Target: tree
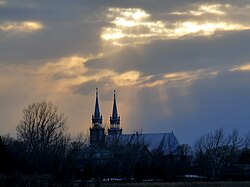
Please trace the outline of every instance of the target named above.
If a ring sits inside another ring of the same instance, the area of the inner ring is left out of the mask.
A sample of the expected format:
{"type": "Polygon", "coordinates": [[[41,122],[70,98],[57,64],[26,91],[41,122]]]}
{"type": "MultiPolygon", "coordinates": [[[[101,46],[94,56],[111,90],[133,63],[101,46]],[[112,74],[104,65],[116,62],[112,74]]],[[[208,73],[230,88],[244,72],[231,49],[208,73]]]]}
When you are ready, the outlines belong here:
{"type": "Polygon", "coordinates": [[[178,145],[176,151],[177,155],[184,156],[192,156],[193,152],[191,146],[187,144],[180,144],[182,145],[178,145]]]}
{"type": "Polygon", "coordinates": [[[22,171],[26,172],[27,168],[25,156],[26,153],[25,148],[23,143],[12,137],[8,134],[9,135],[2,136],[2,140],[4,144],[7,151],[7,159],[4,163],[8,166],[8,170],[11,171],[22,171]]]}
{"type": "Polygon", "coordinates": [[[51,102],[42,101],[29,104],[23,111],[23,117],[16,129],[17,131],[17,138],[25,144],[26,152],[27,152],[32,165],[36,166],[40,171],[47,171],[58,166],[59,163],[66,152],[67,145],[69,138],[66,132],[66,118],[63,113],[58,113],[58,107],[53,105],[51,102]]]}
{"type": "Polygon", "coordinates": [[[199,167],[200,168],[201,174],[211,177],[223,177],[224,174],[229,165],[237,161],[237,159],[239,152],[239,148],[242,147],[243,143],[243,139],[239,136],[239,132],[238,131],[234,129],[230,135],[226,136],[222,128],[218,129],[213,132],[202,136],[196,141],[195,146],[195,160],[199,167]]]}
{"type": "Polygon", "coordinates": [[[246,135],[244,140],[244,144],[245,148],[250,149],[250,131],[248,131],[246,135]]]}
{"type": "Polygon", "coordinates": [[[3,142],[1,135],[0,137],[0,171],[5,171],[9,169],[10,162],[9,155],[7,148],[4,141],[3,142]]]}

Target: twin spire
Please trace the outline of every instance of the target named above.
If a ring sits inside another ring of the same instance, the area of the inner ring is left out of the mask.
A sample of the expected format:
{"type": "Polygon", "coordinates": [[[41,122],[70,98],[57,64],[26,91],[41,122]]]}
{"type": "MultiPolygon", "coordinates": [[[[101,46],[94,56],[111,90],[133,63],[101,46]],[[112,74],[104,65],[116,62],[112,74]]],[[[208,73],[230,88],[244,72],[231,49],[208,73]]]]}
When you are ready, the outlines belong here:
{"type": "Polygon", "coordinates": [[[96,99],[95,106],[95,110],[94,114],[95,118],[100,118],[100,112],[98,98],[98,88],[96,88],[96,99]]]}
{"type": "Polygon", "coordinates": [[[119,127],[120,123],[120,116],[118,116],[116,101],[116,92],[114,89],[114,93],[113,108],[112,115],[110,117],[110,127],[113,128],[121,128],[119,127]]]}
{"type": "MultiPolygon", "coordinates": [[[[117,128],[121,129],[120,128],[120,116],[118,116],[118,113],[116,101],[116,92],[114,89],[114,95],[113,106],[112,115],[110,117],[110,129],[117,128]]],[[[96,88],[96,96],[95,107],[94,114],[92,116],[92,122],[95,127],[95,125],[100,126],[102,123],[102,116],[100,112],[98,96],[98,88],[96,88]]]]}
{"type": "Polygon", "coordinates": [[[98,98],[98,88],[96,88],[96,97],[95,106],[94,115],[92,115],[92,122],[94,126],[99,126],[99,124],[102,124],[102,115],[100,113],[98,98]]]}
{"type": "Polygon", "coordinates": [[[116,92],[114,89],[114,97],[113,106],[113,110],[111,118],[113,119],[117,119],[118,117],[117,109],[116,102],[116,92]]]}

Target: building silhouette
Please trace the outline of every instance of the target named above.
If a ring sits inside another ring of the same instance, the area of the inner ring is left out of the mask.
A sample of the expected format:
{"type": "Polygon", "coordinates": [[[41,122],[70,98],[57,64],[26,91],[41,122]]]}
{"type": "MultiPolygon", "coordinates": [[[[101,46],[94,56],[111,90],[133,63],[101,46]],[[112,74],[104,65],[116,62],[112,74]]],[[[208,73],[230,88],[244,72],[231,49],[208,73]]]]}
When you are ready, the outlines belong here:
{"type": "Polygon", "coordinates": [[[113,106],[112,115],[110,117],[110,128],[108,130],[108,135],[121,135],[122,133],[122,128],[120,126],[120,115],[119,117],[117,108],[116,99],[116,92],[114,89],[114,95],[113,106]]]}
{"type": "Polygon", "coordinates": [[[92,124],[90,128],[90,145],[76,152],[76,164],[80,171],[83,171],[84,175],[90,178],[94,177],[109,178],[122,178],[139,180],[145,178],[157,178],[161,177],[165,179],[172,179],[175,175],[184,173],[190,164],[189,160],[178,155],[178,149],[179,143],[173,132],[147,133],[143,133],[139,132],[124,134],[121,125],[121,118],[118,112],[118,103],[116,91],[114,91],[113,96],[112,111],[109,117],[109,125],[106,130],[102,124],[103,118],[100,108],[99,95],[98,89],[96,89],[94,111],[92,115],[92,124]]]}
{"type": "Polygon", "coordinates": [[[92,114],[92,127],[90,129],[90,145],[95,146],[99,146],[104,144],[105,138],[105,130],[102,126],[102,116],[100,112],[98,97],[98,90],[96,87],[96,96],[95,107],[94,114],[92,114]]]}
{"type": "Polygon", "coordinates": [[[114,141],[118,141],[122,144],[129,143],[135,143],[139,141],[144,143],[150,152],[160,149],[163,154],[173,154],[179,144],[177,139],[173,132],[153,133],[138,133],[138,132],[131,134],[122,134],[120,115],[118,113],[117,104],[116,91],[114,90],[113,100],[113,104],[112,113],[110,117],[110,122],[108,130],[107,128],[108,133],[105,135],[105,130],[101,123],[103,119],[100,111],[98,94],[98,90],[96,87],[96,93],[94,113],[92,115],[92,125],[90,129],[90,147],[96,147],[106,145],[111,143],[114,141]]]}

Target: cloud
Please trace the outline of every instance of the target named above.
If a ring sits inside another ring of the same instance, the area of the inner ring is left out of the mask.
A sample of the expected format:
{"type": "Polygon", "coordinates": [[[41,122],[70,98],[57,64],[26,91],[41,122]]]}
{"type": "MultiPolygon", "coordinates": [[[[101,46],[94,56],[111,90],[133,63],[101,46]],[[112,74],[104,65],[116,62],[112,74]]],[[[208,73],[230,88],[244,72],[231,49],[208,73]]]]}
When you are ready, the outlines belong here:
{"type": "Polygon", "coordinates": [[[72,56],[70,57],[66,57],[62,58],[58,61],[54,62],[49,62],[44,65],[40,68],[39,69],[39,73],[47,75],[50,74],[54,74],[56,79],[69,79],[77,77],[81,75],[87,71],[83,63],[87,61],[87,58],[85,58],[78,56],[72,56]]]}
{"type": "Polygon", "coordinates": [[[42,23],[33,21],[25,21],[21,22],[7,22],[0,24],[0,30],[4,31],[5,32],[15,31],[24,32],[30,32],[39,30],[43,28],[44,27],[42,23]]]}
{"type": "Polygon", "coordinates": [[[216,76],[219,74],[219,71],[214,71],[203,69],[201,69],[199,70],[183,72],[178,72],[165,74],[164,77],[169,85],[176,86],[179,84],[177,83],[185,84],[186,86],[190,85],[195,81],[200,79],[209,78],[216,76]]]}
{"type": "Polygon", "coordinates": [[[99,88],[97,89],[101,90],[102,94],[106,92],[108,88],[109,91],[110,89],[109,90],[110,86],[110,80],[106,78],[99,81],[95,80],[92,80],[85,82],[73,87],[74,94],[75,93],[82,95],[88,95],[93,94],[93,90],[95,90],[95,88],[99,88]]]}
{"type": "Polygon", "coordinates": [[[76,83],[72,88],[73,92],[76,93],[80,94],[87,95],[91,92],[90,91],[97,87],[104,91],[104,93],[108,93],[108,92],[112,91],[112,89],[121,87],[125,87],[129,88],[131,86],[141,86],[146,79],[148,79],[148,77],[146,77],[142,76],[139,72],[135,71],[128,71],[121,74],[118,73],[113,71],[109,71],[103,70],[104,71],[99,71],[95,74],[91,76],[88,76],[84,75],[88,81],[84,81],[79,84],[76,81],[76,83]]]}
{"type": "Polygon", "coordinates": [[[137,97],[133,99],[134,106],[137,108],[131,116],[131,121],[138,121],[135,119],[140,119],[136,125],[138,129],[142,128],[146,132],[156,132],[160,129],[167,130],[172,129],[181,142],[188,142],[192,144],[201,132],[205,133],[218,128],[222,127],[228,132],[235,128],[244,133],[250,119],[247,111],[249,111],[250,91],[249,87],[247,86],[250,79],[250,75],[237,72],[229,72],[225,71],[216,76],[212,76],[208,78],[198,79],[188,86],[184,84],[179,86],[168,87],[167,84],[155,87],[148,88],[146,87],[137,91],[132,91],[137,97]]]}
{"type": "Polygon", "coordinates": [[[6,3],[6,1],[2,0],[0,0],[0,6],[3,5],[7,4],[6,3]]]}
{"type": "Polygon", "coordinates": [[[194,139],[198,135],[222,126],[230,128],[241,123],[238,130],[246,128],[249,94],[247,83],[249,82],[248,65],[250,61],[249,46],[249,1],[220,0],[213,3],[201,0],[170,1],[154,0],[134,1],[128,0],[118,1],[108,0],[104,2],[97,0],[75,1],[61,0],[59,4],[46,0],[42,1],[26,0],[9,0],[0,5],[0,26],[6,30],[0,29],[0,97],[2,108],[0,112],[1,133],[15,132],[15,127],[20,118],[22,108],[31,102],[43,99],[52,100],[69,118],[70,132],[88,131],[91,121],[91,115],[94,105],[95,88],[99,86],[101,107],[104,118],[104,122],[108,124],[109,116],[111,112],[113,89],[117,89],[119,111],[121,115],[124,132],[130,132],[136,129],[142,129],[146,132],[174,131],[181,141],[187,143],[194,139]],[[41,24],[42,28],[35,30],[33,25],[25,24],[26,21],[37,22],[41,24]]]}
{"type": "Polygon", "coordinates": [[[139,71],[142,75],[146,76],[171,73],[173,72],[192,71],[200,69],[215,68],[215,70],[221,66],[228,65],[236,66],[250,60],[250,55],[248,51],[249,41],[250,43],[249,32],[248,30],[246,31],[239,31],[229,32],[223,35],[219,35],[215,37],[198,37],[181,40],[172,40],[168,41],[160,40],[151,42],[150,44],[123,48],[122,50],[99,59],[93,59],[86,62],[86,67],[90,70],[104,70],[102,69],[112,70],[119,73],[123,73],[129,71],[139,71]]]}
{"type": "Polygon", "coordinates": [[[70,2],[63,0],[58,4],[54,4],[47,0],[43,1],[39,1],[25,0],[21,2],[14,0],[9,0],[5,6],[0,6],[0,24],[2,29],[0,29],[0,41],[2,45],[0,47],[0,54],[1,58],[0,63],[11,64],[27,64],[40,65],[50,60],[57,59],[69,56],[85,56],[96,55],[100,53],[100,39],[99,35],[101,26],[106,22],[102,17],[101,5],[96,7],[95,3],[90,3],[85,6],[85,2],[70,2]],[[29,22],[36,22],[36,26],[29,23],[29,22]],[[40,26],[43,27],[38,30],[34,30],[40,26]],[[3,30],[9,29],[8,32],[3,30]]]}
{"type": "MultiPolygon", "coordinates": [[[[203,36],[212,35],[216,33],[216,32],[246,30],[250,29],[250,25],[245,23],[235,22],[237,21],[231,21],[225,18],[216,19],[207,17],[206,19],[198,19],[194,18],[190,19],[183,19],[167,20],[167,14],[165,20],[155,20],[149,13],[142,9],[136,8],[109,8],[107,11],[107,18],[109,21],[111,26],[105,27],[102,30],[101,38],[105,41],[109,42],[113,45],[123,46],[148,43],[153,40],[162,39],[162,40],[179,39],[189,36],[193,37],[196,36],[203,36]]],[[[206,13],[212,14],[215,16],[220,16],[226,14],[228,14],[231,6],[230,4],[199,4],[197,8],[199,10],[190,10],[187,12],[172,12],[169,14],[180,15],[191,15],[200,16],[206,13]]]]}
{"type": "Polygon", "coordinates": [[[136,71],[130,71],[126,72],[122,74],[115,76],[114,76],[113,80],[116,85],[121,86],[127,86],[132,85],[139,84],[140,74],[140,72],[136,71]]]}
{"type": "Polygon", "coordinates": [[[246,71],[250,71],[250,64],[246,64],[236,67],[233,68],[229,70],[231,71],[244,71],[242,72],[246,71]]]}
{"type": "Polygon", "coordinates": [[[169,14],[176,15],[187,15],[200,16],[205,14],[209,14],[221,16],[227,14],[228,11],[230,10],[231,6],[230,4],[198,4],[197,6],[197,3],[193,10],[192,7],[187,11],[178,11],[172,12],[169,14]]]}

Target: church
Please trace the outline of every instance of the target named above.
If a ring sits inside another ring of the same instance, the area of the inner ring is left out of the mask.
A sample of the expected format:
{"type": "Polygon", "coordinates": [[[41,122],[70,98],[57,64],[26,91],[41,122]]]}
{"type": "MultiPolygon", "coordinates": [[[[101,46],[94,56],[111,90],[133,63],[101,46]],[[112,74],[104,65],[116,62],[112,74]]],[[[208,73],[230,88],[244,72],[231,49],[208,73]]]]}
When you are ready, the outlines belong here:
{"type": "Polygon", "coordinates": [[[104,128],[103,124],[103,117],[101,113],[98,88],[96,90],[94,109],[92,116],[92,124],[89,130],[90,132],[89,145],[75,152],[75,162],[81,174],[87,178],[94,178],[98,177],[103,178],[122,178],[132,180],[146,178],[158,179],[159,177],[167,180],[169,179],[173,179],[175,175],[185,173],[187,168],[190,166],[191,160],[178,155],[179,142],[173,132],[147,133],[136,132],[131,134],[123,133],[123,130],[121,126],[121,119],[118,110],[118,105],[116,91],[113,94],[112,112],[109,118],[109,125],[107,129],[104,128]]]}
{"type": "Polygon", "coordinates": [[[151,133],[145,133],[123,134],[122,132],[120,115],[118,113],[117,100],[116,95],[116,91],[114,91],[112,113],[110,117],[110,122],[109,127],[107,130],[108,134],[105,134],[105,128],[103,128],[102,123],[103,118],[100,111],[98,93],[98,89],[96,89],[95,104],[94,112],[92,115],[92,125],[89,130],[90,130],[90,147],[101,147],[105,145],[109,144],[113,142],[119,140],[120,143],[128,143],[132,144],[138,141],[138,140],[144,143],[149,152],[161,149],[161,152],[166,155],[174,154],[175,151],[179,144],[177,139],[173,132],[151,133]]]}

